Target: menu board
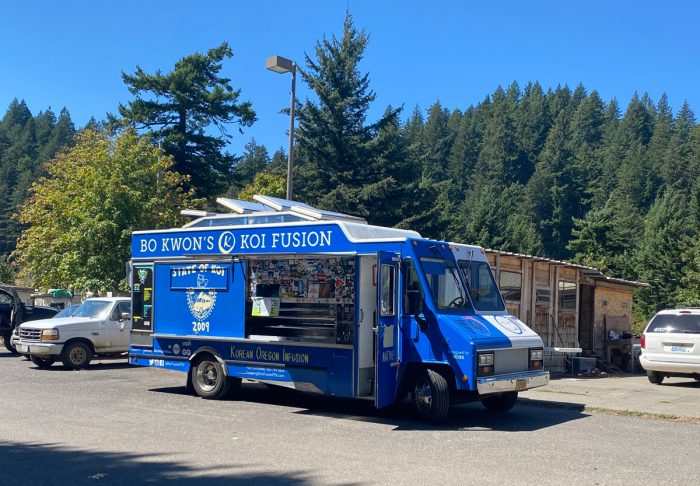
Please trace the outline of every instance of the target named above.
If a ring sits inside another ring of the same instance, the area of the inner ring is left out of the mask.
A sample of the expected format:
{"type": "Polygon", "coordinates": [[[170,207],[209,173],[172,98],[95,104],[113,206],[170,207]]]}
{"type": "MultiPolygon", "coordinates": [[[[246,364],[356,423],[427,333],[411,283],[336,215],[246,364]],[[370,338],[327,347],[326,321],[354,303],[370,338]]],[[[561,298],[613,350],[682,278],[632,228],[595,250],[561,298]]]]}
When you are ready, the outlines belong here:
{"type": "Polygon", "coordinates": [[[139,332],[152,332],[153,300],[153,266],[140,266],[136,265],[134,271],[132,289],[132,330],[139,332]]]}
{"type": "Polygon", "coordinates": [[[355,259],[351,257],[333,257],[325,258],[251,260],[249,280],[251,298],[256,296],[269,297],[279,297],[282,301],[333,303],[354,303],[355,267],[355,259]],[[270,293],[270,287],[274,287],[274,293],[270,293]]]}

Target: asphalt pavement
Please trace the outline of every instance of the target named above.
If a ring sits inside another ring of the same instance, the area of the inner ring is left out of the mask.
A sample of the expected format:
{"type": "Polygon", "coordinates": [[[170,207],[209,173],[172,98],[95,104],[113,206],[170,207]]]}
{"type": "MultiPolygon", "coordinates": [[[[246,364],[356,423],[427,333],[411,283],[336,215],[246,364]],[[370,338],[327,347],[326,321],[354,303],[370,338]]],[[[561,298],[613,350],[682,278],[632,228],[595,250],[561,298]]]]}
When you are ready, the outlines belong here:
{"type": "Polygon", "coordinates": [[[204,400],[186,392],[184,374],[157,369],[133,367],[123,362],[99,362],[83,371],[67,371],[57,364],[45,371],[0,349],[0,411],[0,486],[48,485],[52,486],[170,484],[340,485],[389,484],[489,485],[532,484],[695,484],[700,462],[700,425],[640,415],[598,413],[596,408],[632,410],[642,402],[644,413],[658,413],[651,406],[669,401],[674,408],[657,411],[676,415],[692,397],[700,395],[698,384],[676,385],[674,379],[659,387],[649,384],[644,376],[590,379],[555,379],[546,387],[524,393],[510,413],[492,414],[476,403],[454,406],[444,424],[430,426],[417,420],[408,401],[385,410],[376,410],[371,402],[315,396],[246,382],[238,396],[216,401],[204,400]],[[656,399],[643,398],[645,394],[659,395],[656,399]]]}

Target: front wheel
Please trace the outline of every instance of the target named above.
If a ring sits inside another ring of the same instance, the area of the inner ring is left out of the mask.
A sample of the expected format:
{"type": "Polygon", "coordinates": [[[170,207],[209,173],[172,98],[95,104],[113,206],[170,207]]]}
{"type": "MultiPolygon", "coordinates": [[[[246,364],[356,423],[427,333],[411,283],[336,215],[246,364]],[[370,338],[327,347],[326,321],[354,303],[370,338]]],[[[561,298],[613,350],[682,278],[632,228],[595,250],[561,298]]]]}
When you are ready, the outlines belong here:
{"type": "Polygon", "coordinates": [[[207,356],[198,360],[194,368],[192,375],[192,386],[197,395],[206,399],[220,399],[226,395],[231,382],[224,373],[223,367],[219,361],[212,356],[207,356]]]}
{"type": "Polygon", "coordinates": [[[88,366],[92,358],[92,351],[86,343],[78,341],[76,342],[70,343],[64,347],[61,353],[61,361],[66,368],[73,370],[77,370],[82,369],[88,366]]]}
{"type": "Polygon", "coordinates": [[[38,368],[45,369],[46,369],[52,366],[55,362],[55,358],[42,358],[37,356],[31,355],[30,358],[33,364],[35,364],[38,368]]]}
{"type": "Polygon", "coordinates": [[[9,334],[3,334],[2,337],[3,344],[8,351],[13,354],[18,354],[18,353],[16,349],[11,343],[11,333],[9,334]]]}
{"type": "Polygon", "coordinates": [[[484,407],[491,412],[506,412],[513,408],[517,400],[518,392],[507,392],[500,395],[486,397],[481,400],[484,407]]]}
{"type": "Polygon", "coordinates": [[[647,376],[650,383],[661,385],[664,379],[664,375],[658,372],[654,371],[647,371],[647,376]]]}
{"type": "Polygon", "coordinates": [[[416,380],[413,392],[413,402],[419,416],[424,420],[434,423],[441,422],[445,420],[449,411],[450,403],[449,387],[446,379],[439,373],[433,370],[428,369],[420,372],[416,380]]]}

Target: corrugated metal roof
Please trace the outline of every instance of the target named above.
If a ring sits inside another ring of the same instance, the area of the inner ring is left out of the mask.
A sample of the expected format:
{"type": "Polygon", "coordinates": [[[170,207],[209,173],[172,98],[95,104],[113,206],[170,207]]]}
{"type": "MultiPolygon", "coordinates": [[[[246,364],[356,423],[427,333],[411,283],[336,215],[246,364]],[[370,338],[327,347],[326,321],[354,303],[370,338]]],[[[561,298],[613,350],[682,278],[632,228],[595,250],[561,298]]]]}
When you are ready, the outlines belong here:
{"type": "Polygon", "coordinates": [[[622,285],[626,285],[636,287],[651,287],[648,283],[622,279],[611,277],[604,275],[602,271],[596,268],[565,261],[552,259],[544,257],[513,252],[504,251],[492,249],[484,249],[488,253],[509,256],[541,262],[565,266],[572,268],[580,269],[584,275],[594,280],[598,280],[622,285]]]}

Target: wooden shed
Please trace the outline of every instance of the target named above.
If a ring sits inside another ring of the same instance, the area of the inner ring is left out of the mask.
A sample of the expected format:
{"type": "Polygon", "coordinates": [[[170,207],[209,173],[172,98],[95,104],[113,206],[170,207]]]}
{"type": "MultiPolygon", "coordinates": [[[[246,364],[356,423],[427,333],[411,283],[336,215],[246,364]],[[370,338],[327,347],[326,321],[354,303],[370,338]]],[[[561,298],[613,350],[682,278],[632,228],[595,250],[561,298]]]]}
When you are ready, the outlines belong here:
{"type": "Polygon", "coordinates": [[[537,256],[492,250],[485,250],[510,313],[518,317],[540,335],[544,342],[549,363],[553,371],[564,371],[567,357],[588,356],[609,362],[614,361],[626,366],[629,362],[623,355],[629,351],[620,345],[625,343],[631,348],[629,339],[625,341],[609,339],[611,330],[621,336],[631,333],[633,291],[649,284],[607,277],[599,269],[537,256]]]}

